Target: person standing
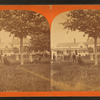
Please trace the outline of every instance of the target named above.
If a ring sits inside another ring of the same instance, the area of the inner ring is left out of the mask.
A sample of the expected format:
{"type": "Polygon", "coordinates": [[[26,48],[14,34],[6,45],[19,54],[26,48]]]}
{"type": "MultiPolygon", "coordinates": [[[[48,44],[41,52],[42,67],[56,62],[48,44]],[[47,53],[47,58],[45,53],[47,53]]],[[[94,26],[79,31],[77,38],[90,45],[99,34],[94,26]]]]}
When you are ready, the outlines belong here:
{"type": "Polygon", "coordinates": [[[73,52],[72,59],[73,57],[73,62],[76,62],[76,56],[73,52]]]}
{"type": "Polygon", "coordinates": [[[55,61],[55,54],[53,54],[53,61],[55,61]]]}
{"type": "Polygon", "coordinates": [[[81,59],[81,55],[79,53],[78,60],[77,58],[78,62],[79,65],[84,65],[84,61],[81,59]]]}

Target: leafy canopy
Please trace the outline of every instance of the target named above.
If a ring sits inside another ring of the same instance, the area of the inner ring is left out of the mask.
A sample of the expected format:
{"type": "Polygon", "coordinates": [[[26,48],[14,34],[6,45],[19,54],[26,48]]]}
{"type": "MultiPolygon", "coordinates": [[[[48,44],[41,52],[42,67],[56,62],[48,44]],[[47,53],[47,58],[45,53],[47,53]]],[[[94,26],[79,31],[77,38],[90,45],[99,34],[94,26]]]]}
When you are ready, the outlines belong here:
{"type": "Polygon", "coordinates": [[[4,30],[9,32],[14,35],[14,36],[19,38],[22,39],[22,38],[26,38],[26,36],[30,35],[31,37],[31,49],[34,50],[32,49],[39,50],[46,50],[44,49],[48,50],[50,48],[49,45],[50,47],[49,41],[50,43],[50,33],[49,24],[45,17],[40,14],[36,12],[23,10],[3,10],[1,11],[0,12],[0,30],[4,29],[4,30]]]}
{"type": "Polygon", "coordinates": [[[32,35],[31,42],[32,46],[31,44],[31,49],[34,49],[36,51],[40,50],[41,51],[47,50],[50,51],[50,33],[48,32],[46,33],[44,33],[36,35],[32,35]]]}
{"type": "Polygon", "coordinates": [[[49,27],[47,26],[42,26],[45,24],[45,20],[47,20],[43,17],[45,16],[43,16],[38,13],[32,11],[20,10],[3,10],[1,11],[0,12],[0,17],[1,21],[0,19],[1,23],[0,21],[1,24],[0,24],[4,30],[11,32],[12,35],[13,33],[16,37],[23,38],[30,34],[35,34],[39,32],[44,31],[44,30],[47,31],[49,27]]]}
{"type": "Polygon", "coordinates": [[[71,11],[67,14],[66,15],[67,18],[65,22],[62,23],[62,24],[64,27],[64,29],[68,28],[69,29],[74,30],[72,31],[78,30],[85,33],[86,35],[87,33],[89,37],[91,37],[95,38],[100,37],[100,10],[89,10],[85,9],[83,10],[75,10],[71,11]]]}

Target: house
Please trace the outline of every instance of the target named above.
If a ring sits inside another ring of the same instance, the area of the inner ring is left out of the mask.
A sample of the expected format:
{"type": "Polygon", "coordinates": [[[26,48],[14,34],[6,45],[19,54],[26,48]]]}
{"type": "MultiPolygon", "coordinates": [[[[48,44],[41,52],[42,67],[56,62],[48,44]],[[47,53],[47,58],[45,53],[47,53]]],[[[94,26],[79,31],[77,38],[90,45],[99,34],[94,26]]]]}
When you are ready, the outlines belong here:
{"type": "MultiPolygon", "coordinates": [[[[13,49],[14,47],[18,48],[18,49],[20,53],[20,39],[16,37],[15,36],[12,40],[13,49]]],[[[26,38],[24,38],[23,41],[23,45],[24,47],[28,47],[32,44],[30,44],[30,40],[26,38]]]]}
{"type": "MultiPolygon", "coordinates": [[[[12,40],[13,47],[18,47],[19,49],[20,45],[20,39],[19,38],[15,38],[15,36],[12,40]]],[[[23,41],[23,46],[29,46],[30,44],[30,40],[26,38],[24,38],[23,41]]]]}
{"type": "MultiPolygon", "coordinates": [[[[12,42],[1,42],[0,40],[0,54],[1,54],[9,56],[14,54],[13,48],[16,47],[19,49],[20,52],[20,39],[18,38],[14,38],[13,37],[12,42]]],[[[23,46],[29,46],[30,44],[30,43],[29,39],[24,39],[23,42],[23,46]]]]}
{"type": "MultiPolygon", "coordinates": [[[[88,47],[93,47],[94,49],[94,39],[92,38],[88,38],[87,43],[88,43],[88,47]]],[[[98,38],[97,41],[97,46],[100,46],[100,38],[98,38]]]]}
{"type": "MultiPolygon", "coordinates": [[[[92,38],[88,38],[87,42],[88,46],[88,48],[92,48],[94,52],[94,39],[92,38]]],[[[97,51],[100,55],[100,38],[98,38],[97,41],[97,51]]]]}
{"type": "Polygon", "coordinates": [[[55,48],[54,47],[51,51],[51,56],[53,60],[53,56],[54,54],[56,58],[59,56],[63,57],[65,55],[72,55],[73,53],[77,55],[81,54],[79,55],[84,56],[89,54],[88,51],[88,47],[87,43],[81,42],[76,42],[74,39],[74,42],[70,43],[72,42],[68,43],[58,43],[55,48]]]}
{"type": "Polygon", "coordinates": [[[8,42],[0,42],[0,54],[9,56],[13,54],[13,48],[12,43],[8,42]]]}

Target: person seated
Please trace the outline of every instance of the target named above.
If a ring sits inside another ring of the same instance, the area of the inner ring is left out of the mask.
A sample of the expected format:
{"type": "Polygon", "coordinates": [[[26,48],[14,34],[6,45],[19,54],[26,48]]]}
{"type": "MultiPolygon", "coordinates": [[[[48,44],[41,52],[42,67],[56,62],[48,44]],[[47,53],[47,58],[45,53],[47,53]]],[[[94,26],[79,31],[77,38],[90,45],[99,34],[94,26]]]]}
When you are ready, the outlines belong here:
{"type": "Polygon", "coordinates": [[[4,64],[6,65],[10,65],[10,62],[8,60],[6,54],[4,57],[4,64]]]}

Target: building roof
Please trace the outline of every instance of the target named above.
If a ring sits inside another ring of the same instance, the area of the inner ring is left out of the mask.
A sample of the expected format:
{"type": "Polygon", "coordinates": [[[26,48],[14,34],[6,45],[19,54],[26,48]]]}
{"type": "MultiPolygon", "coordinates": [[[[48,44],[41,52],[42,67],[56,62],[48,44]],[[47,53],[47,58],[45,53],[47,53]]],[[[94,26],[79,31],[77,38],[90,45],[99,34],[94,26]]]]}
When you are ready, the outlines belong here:
{"type": "Polygon", "coordinates": [[[52,51],[61,50],[63,51],[64,50],[87,50],[87,48],[54,48],[56,49],[52,51]]]}
{"type": "MultiPolygon", "coordinates": [[[[64,48],[68,47],[70,48],[71,47],[76,47],[82,42],[79,42],[75,43],[58,43],[56,47],[64,47],[62,48],[66,47],[64,48]]],[[[86,43],[82,43],[85,45],[86,45],[86,43]]]]}

